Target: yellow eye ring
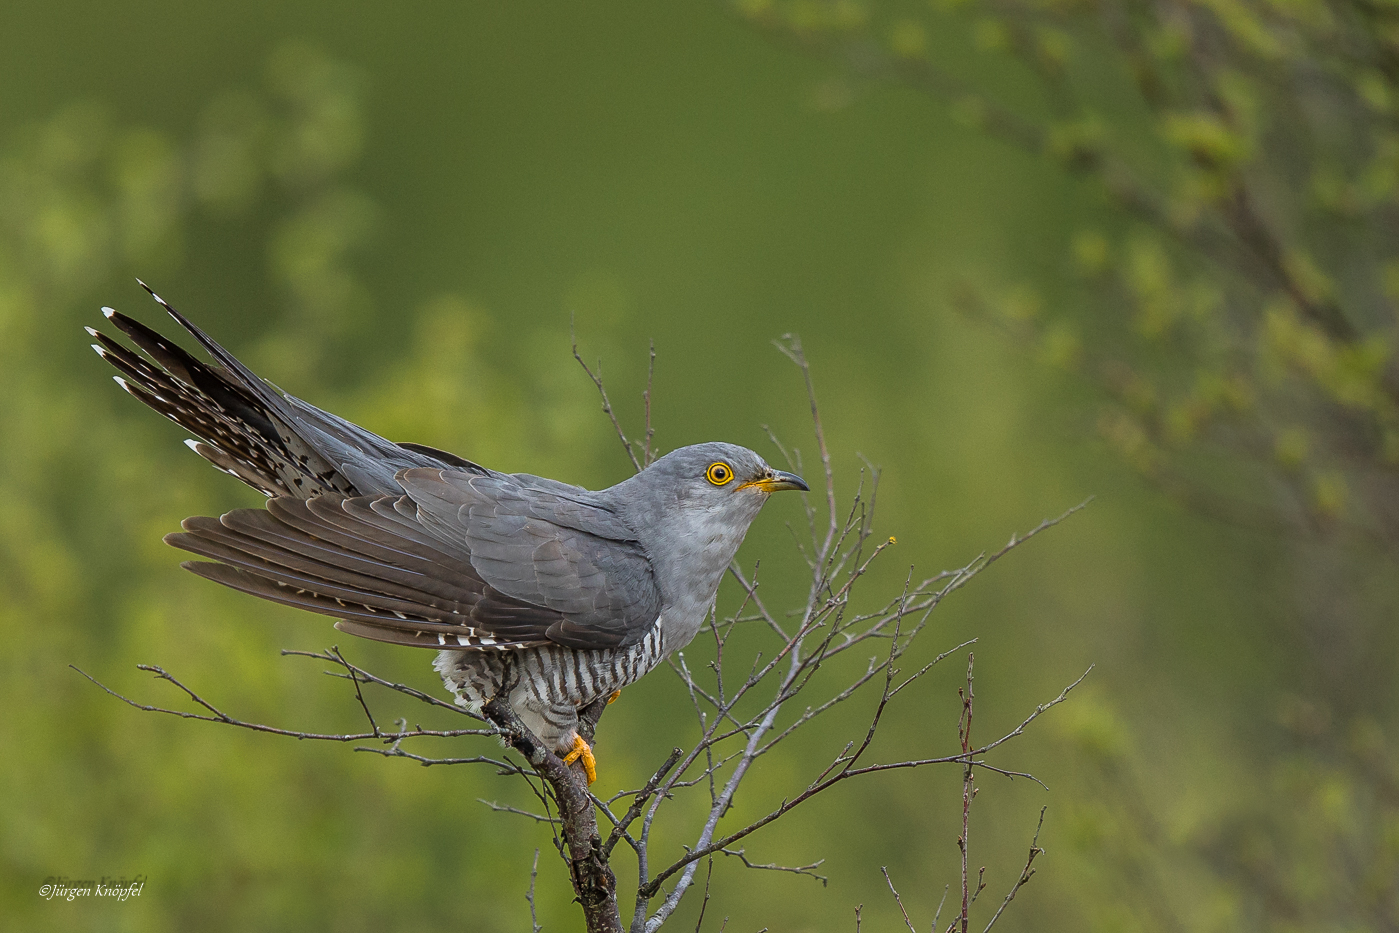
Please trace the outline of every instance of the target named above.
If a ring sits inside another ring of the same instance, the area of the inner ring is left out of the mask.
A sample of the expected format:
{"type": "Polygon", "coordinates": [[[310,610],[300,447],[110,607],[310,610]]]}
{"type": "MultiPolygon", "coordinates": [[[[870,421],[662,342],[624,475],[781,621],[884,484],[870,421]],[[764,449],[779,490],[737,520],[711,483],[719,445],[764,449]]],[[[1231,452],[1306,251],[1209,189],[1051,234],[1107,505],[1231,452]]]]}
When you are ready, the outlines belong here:
{"type": "Polygon", "coordinates": [[[708,467],[705,475],[709,482],[716,486],[722,486],[730,482],[733,478],[733,472],[729,465],[723,462],[715,462],[708,467]]]}

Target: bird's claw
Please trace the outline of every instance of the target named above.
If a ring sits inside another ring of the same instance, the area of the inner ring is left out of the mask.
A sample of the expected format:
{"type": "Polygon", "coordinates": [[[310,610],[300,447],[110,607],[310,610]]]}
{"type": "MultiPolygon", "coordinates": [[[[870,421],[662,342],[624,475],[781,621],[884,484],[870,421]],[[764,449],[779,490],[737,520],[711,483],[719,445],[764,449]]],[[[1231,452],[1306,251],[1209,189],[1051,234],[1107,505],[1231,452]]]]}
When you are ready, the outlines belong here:
{"type": "Polygon", "coordinates": [[[613,691],[607,700],[607,705],[610,705],[616,701],[620,696],[622,691],[619,689],[613,691]]]}
{"type": "Polygon", "coordinates": [[[565,765],[570,765],[577,761],[581,760],[589,786],[596,781],[596,759],[589,744],[580,736],[575,736],[574,743],[571,750],[562,760],[565,765]]]}

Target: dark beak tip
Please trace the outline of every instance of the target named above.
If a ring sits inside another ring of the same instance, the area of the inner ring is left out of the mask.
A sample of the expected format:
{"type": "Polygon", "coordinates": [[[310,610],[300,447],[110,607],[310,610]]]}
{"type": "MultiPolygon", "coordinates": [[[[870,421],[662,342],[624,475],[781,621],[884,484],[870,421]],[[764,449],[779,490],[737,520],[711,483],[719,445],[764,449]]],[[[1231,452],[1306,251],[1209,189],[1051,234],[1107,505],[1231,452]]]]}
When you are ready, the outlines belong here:
{"type": "Polygon", "coordinates": [[[778,471],[775,476],[786,485],[785,488],[795,489],[806,492],[811,490],[808,485],[799,475],[783,471],[778,471]]]}

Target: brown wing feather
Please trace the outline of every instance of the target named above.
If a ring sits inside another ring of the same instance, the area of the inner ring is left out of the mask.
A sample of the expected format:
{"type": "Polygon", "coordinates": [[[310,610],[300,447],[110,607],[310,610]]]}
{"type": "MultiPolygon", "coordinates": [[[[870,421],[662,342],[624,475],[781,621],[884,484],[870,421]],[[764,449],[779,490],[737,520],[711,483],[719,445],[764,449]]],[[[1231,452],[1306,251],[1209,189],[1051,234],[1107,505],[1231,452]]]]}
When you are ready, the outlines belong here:
{"type": "Polygon", "coordinates": [[[379,640],[430,647],[477,648],[516,648],[549,643],[545,632],[563,619],[561,613],[504,595],[485,582],[466,559],[405,518],[403,497],[384,496],[346,499],[329,494],[310,501],[280,497],[270,500],[268,509],[238,509],[219,518],[195,517],[183,522],[184,532],[166,536],[167,543],[218,562],[186,562],[187,569],[214,581],[266,599],[347,620],[343,630],[379,640]]]}

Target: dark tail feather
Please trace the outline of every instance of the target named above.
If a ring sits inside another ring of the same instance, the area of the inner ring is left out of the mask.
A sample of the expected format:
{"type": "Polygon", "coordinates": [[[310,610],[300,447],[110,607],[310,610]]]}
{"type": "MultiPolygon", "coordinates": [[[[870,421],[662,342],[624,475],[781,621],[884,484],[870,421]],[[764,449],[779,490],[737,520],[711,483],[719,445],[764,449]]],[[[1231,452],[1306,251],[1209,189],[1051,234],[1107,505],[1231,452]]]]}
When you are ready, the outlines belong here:
{"type": "MultiPolygon", "coordinates": [[[[266,419],[266,413],[276,414],[285,419],[290,410],[285,399],[235,357],[163,299],[141,280],[136,280],[168,314],[197,340],[226,373],[218,381],[221,386],[235,385],[242,390],[239,394],[256,400],[258,413],[266,419]]],[[[179,347],[170,344],[152,330],[132,321],[138,327],[150,334],[163,347],[170,347],[181,357],[208,371],[179,347]]],[[[135,341],[135,335],[128,332],[135,341]]],[[[157,357],[157,362],[165,363],[157,357]]]]}
{"type": "Polygon", "coordinates": [[[446,466],[486,475],[491,471],[456,456],[418,445],[399,445],[283,393],[264,381],[142,282],[142,286],[215,359],[213,365],[202,362],[148,326],[106,307],[103,312],[150,360],[89,327],[96,351],[122,374],[117,381],[133,396],[202,440],[189,446],[216,466],[266,494],[306,499],[332,492],[345,496],[400,492],[393,476],[402,468],[446,466]]]}
{"type": "MultiPolygon", "coordinates": [[[[276,438],[277,432],[261,400],[240,383],[231,381],[225,374],[197,360],[180,347],[145,325],[108,307],[102,311],[131,341],[161,368],[153,367],[115,341],[89,328],[89,333],[96,337],[107,352],[101,355],[150,391],[163,387],[171,392],[188,393],[176,383],[195,389],[217,404],[223,413],[258,431],[265,437],[276,438]]],[[[194,432],[199,434],[199,426],[173,420],[194,432]]]]}
{"type": "Polygon", "coordinates": [[[296,433],[282,413],[288,405],[270,387],[157,296],[157,300],[215,356],[217,365],[205,364],[151,328],[112,309],[104,308],[103,313],[146,357],[90,327],[85,330],[95,338],[94,349],[121,373],[116,380],[128,393],[203,441],[189,446],[216,466],[266,494],[305,498],[327,492],[354,493],[354,486],[337,472],[336,467],[296,433]]]}

